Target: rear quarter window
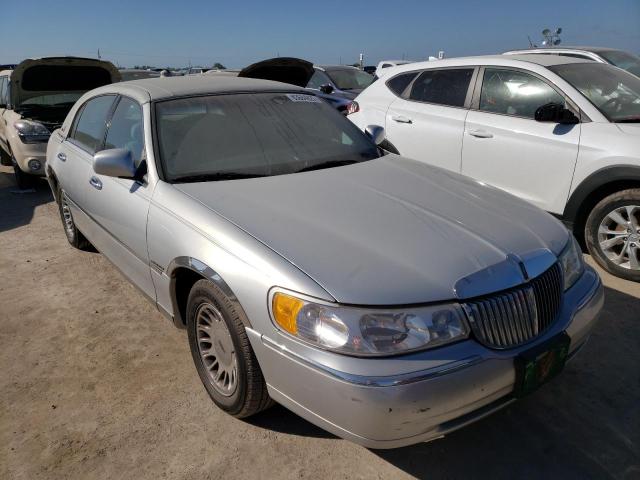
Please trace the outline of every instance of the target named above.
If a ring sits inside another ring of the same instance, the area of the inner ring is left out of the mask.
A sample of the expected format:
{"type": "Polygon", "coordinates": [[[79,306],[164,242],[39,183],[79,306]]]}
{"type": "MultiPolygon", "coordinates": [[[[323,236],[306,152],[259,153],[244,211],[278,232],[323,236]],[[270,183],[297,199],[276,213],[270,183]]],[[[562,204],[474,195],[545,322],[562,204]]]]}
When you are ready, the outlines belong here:
{"type": "Polygon", "coordinates": [[[410,72],[408,73],[400,74],[392,78],[386,82],[387,87],[396,95],[401,96],[407,87],[416,76],[417,76],[418,72],[410,72]]]}

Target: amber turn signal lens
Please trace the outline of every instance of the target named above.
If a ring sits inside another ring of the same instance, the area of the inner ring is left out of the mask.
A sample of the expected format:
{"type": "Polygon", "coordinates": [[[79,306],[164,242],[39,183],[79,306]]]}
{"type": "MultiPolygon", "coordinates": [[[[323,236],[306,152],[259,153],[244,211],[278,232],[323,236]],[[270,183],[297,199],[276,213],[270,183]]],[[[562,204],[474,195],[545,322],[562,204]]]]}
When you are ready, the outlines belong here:
{"type": "Polygon", "coordinates": [[[303,301],[291,296],[278,292],[273,297],[273,301],[272,306],[274,318],[279,326],[291,334],[297,334],[297,316],[300,310],[304,305],[303,301]]]}

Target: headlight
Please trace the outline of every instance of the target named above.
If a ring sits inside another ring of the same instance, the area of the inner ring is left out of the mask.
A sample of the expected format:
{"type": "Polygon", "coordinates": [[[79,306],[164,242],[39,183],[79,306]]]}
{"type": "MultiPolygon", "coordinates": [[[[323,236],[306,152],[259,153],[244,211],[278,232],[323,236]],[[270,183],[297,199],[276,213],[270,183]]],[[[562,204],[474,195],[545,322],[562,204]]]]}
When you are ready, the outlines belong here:
{"type": "Polygon", "coordinates": [[[584,262],[582,252],[579,245],[572,234],[570,234],[570,238],[566,247],[559,256],[559,260],[562,268],[564,281],[564,289],[565,291],[571,287],[583,273],[584,269],[584,262]]]}
{"type": "Polygon", "coordinates": [[[14,127],[23,143],[36,143],[48,141],[50,134],[49,130],[42,124],[31,120],[20,120],[14,123],[14,127]]]}
{"type": "Polygon", "coordinates": [[[294,295],[277,292],[272,296],[271,312],[274,323],[281,329],[302,340],[336,352],[361,356],[389,355],[430,348],[457,341],[468,337],[469,332],[461,307],[456,304],[451,304],[401,309],[374,308],[370,309],[343,306],[304,299],[294,295]]]}

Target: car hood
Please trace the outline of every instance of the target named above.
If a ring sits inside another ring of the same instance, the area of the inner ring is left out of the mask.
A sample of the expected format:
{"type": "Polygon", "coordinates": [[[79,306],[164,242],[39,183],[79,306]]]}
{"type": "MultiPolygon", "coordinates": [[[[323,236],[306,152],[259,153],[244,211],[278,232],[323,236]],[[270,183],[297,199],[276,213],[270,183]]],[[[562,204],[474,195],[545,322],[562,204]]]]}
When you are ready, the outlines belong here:
{"type": "Polygon", "coordinates": [[[261,61],[248,66],[243,69],[238,73],[238,77],[250,78],[277,81],[294,85],[305,88],[314,73],[314,68],[312,63],[301,59],[289,57],[278,57],[261,61]]]}
{"type": "Polygon", "coordinates": [[[640,135],[640,123],[616,123],[616,126],[624,133],[636,136],[640,135]]]}
{"type": "Polygon", "coordinates": [[[522,259],[547,257],[546,269],[566,244],[568,236],[566,228],[552,216],[502,191],[482,185],[466,177],[418,162],[390,154],[378,159],[346,166],[295,174],[253,179],[173,185],[178,189],[217,212],[278,253],[312,278],[339,302],[364,305],[414,304],[475,296],[510,287],[524,281],[522,259]]]}
{"type": "Polygon", "coordinates": [[[11,101],[13,106],[17,106],[31,98],[58,93],[84,93],[95,88],[120,81],[121,76],[118,70],[111,62],[102,60],[73,57],[47,57],[49,58],[29,59],[25,60],[18,64],[11,74],[11,101]]]}

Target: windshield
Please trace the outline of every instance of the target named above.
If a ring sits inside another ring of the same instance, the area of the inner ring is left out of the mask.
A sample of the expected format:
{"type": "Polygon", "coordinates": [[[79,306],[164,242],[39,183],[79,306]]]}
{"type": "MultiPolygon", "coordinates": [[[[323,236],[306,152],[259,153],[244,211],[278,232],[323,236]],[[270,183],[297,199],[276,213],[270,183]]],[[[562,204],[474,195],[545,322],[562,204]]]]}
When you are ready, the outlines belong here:
{"type": "Polygon", "coordinates": [[[326,73],[339,90],[343,90],[364,89],[372,83],[374,79],[373,76],[363,71],[353,68],[344,69],[326,70],[326,73]]]}
{"type": "Polygon", "coordinates": [[[640,78],[622,70],[603,63],[583,63],[567,64],[548,67],[581,92],[592,104],[612,122],[640,122],[640,78]]]}
{"type": "Polygon", "coordinates": [[[628,71],[636,76],[640,76],[640,58],[624,51],[616,50],[612,50],[608,51],[602,51],[597,53],[610,63],[618,67],[628,71]]]}
{"type": "Polygon", "coordinates": [[[157,131],[161,162],[168,182],[196,181],[278,175],[362,161],[379,157],[378,148],[352,123],[318,97],[297,93],[256,93],[197,97],[164,101],[156,104],[157,131]]]}

